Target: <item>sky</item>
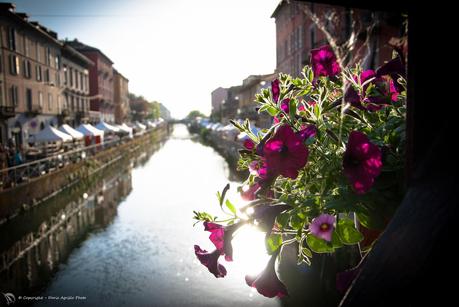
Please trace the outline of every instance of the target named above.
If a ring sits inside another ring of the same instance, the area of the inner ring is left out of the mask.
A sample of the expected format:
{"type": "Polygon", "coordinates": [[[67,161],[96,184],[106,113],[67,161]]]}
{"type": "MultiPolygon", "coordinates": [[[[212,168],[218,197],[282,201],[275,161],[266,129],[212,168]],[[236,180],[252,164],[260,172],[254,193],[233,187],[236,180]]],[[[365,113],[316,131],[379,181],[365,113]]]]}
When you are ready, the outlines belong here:
{"type": "Polygon", "coordinates": [[[77,39],[101,50],[115,63],[114,67],[129,79],[129,91],[151,100],[155,100],[164,104],[177,119],[187,115],[189,111],[197,109],[206,114],[210,114],[211,106],[211,92],[220,86],[225,87],[241,84],[243,79],[251,75],[273,73],[276,64],[275,21],[270,17],[280,0],[103,0],[12,0],[16,5],[16,11],[28,13],[30,18],[57,32],[60,39],[77,39]]]}

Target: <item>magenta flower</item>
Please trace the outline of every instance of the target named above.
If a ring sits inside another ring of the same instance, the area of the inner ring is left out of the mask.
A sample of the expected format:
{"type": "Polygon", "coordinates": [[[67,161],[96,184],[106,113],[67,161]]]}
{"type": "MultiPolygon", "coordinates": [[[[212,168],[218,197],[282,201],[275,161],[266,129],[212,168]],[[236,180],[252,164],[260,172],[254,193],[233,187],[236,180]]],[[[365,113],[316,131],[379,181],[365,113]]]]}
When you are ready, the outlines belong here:
{"type": "Polygon", "coordinates": [[[272,95],[274,102],[277,102],[279,100],[280,92],[280,83],[278,79],[276,79],[271,82],[271,87],[272,95]]]}
{"type": "Polygon", "coordinates": [[[317,134],[317,127],[314,125],[310,125],[302,127],[302,130],[301,130],[295,134],[300,137],[303,141],[303,142],[310,138],[315,137],[317,134]]]}
{"type": "Polygon", "coordinates": [[[379,67],[376,71],[376,77],[380,77],[384,76],[389,75],[394,83],[393,85],[395,88],[397,92],[401,92],[404,88],[398,83],[398,79],[401,75],[404,79],[406,77],[406,73],[405,66],[401,57],[399,56],[379,67]]]}
{"type": "Polygon", "coordinates": [[[327,241],[331,242],[332,238],[332,234],[334,230],[334,224],[336,221],[335,217],[331,215],[327,214],[321,214],[321,215],[313,219],[309,226],[309,229],[312,234],[319,238],[321,238],[327,241]]]}
{"type": "Polygon", "coordinates": [[[226,276],[227,272],[225,267],[218,262],[218,260],[221,254],[219,250],[217,249],[211,253],[209,253],[205,250],[202,250],[198,245],[194,245],[195,253],[197,257],[202,264],[208,268],[209,272],[210,272],[217,278],[226,276]]]}
{"type": "Polygon", "coordinates": [[[355,107],[363,110],[374,111],[380,110],[383,106],[391,103],[391,101],[397,101],[398,93],[393,85],[392,81],[381,77],[377,77],[376,73],[372,70],[367,70],[360,73],[360,80],[361,84],[373,78],[375,78],[363,86],[363,93],[359,93],[351,86],[347,89],[345,96],[346,101],[350,102],[355,107]],[[366,92],[371,83],[373,90],[368,95],[366,92]]]}
{"type": "Polygon", "coordinates": [[[264,270],[257,276],[245,276],[246,283],[251,287],[256,288],[259,293],[267,297],[272,298],[276,296],[280,298],[289,294],[285,286],[279,279],[275,271],[275,261],[277,256],[276,252],[271,258],[264,270]]]}
{"type": "Polygon", "coordinates": [[[311,59],[312,67],[315,77],[323,76],[327,76],[332,77],[340,73],[341,69],[337,61],[337,59],[331,47],[326,45],[316,49],[311,50],[311,59]]]}
{"type": "Polygon", "coordinates": [[[347,177],[356,193],[361,194],[366,193],[372,186],[376,177],[380,174],[382,166],[381,157],[382,159],[381,151],[378,146],[370,142],[368,138],[364,133],[357,131],[351,131],[343,160],[343,167],[345,176],[347,177]]]}
{"type": "Polygon", "coordinates": [[[250,139],[246,139],[243,144],[244,147],[248,150],[253,150],[255,147],[255,143],[250,139]]]}
{"type": "MultiPolygon", "coordinates": [[[[281,107],[280,105],[281,110],[287,114],[289,114],[289,107],[290,99],[288,98],[284,99],[283,100],[281,103],[281,107]]],[[[277,124],[279,123],[284,116],[284,114],[280,112],[279,117],[275,116],[273,118],[274,123],[277,124]]]]}
{"type": "Polygon", "coordinates": [[[308,154],[308,149],[303,143],[302,138],[294,133],[292,129],[289,125],[280,126],[273,137],[267,141],[263,149],[268,173],[280,174],[286,177],[294,179],[298,176],[298,171],[306,165],[308,154]]]}
{"type": "Polygon", "coordinates": [[[225,226],[210,222],[204,222],[204,226],[205,230],[211,232],[209,238],[215,246],[217,250],[219,250],[222,255],[225,255],[225,261],[232,261],[232,257],[233,251],[231,243],[233,234],[236,229],[242,225],[239,223],[231,225],[225,226]]]}
{"type": "Polygon", "coordinates": [[[261,187],[259,183],[255,183],[242,191],[241,194],[242,199],[247,201],[251,201],[256,199],[256,195],[258,191],[259,191],[261,187]]]}

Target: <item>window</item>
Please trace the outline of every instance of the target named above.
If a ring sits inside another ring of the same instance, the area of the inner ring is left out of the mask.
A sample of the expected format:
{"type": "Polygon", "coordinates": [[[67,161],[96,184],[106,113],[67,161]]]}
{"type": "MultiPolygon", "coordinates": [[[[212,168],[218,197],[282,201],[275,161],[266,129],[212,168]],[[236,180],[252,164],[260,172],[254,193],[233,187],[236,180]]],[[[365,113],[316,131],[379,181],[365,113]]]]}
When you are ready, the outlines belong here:
{"type": "Polygon", "coordinates": [[[42,70],[41,65],[36,65],[36,80],[40,82],[42,81],[42,70]]]}
{"type": "Polygon", "coordinates": [[[8,45],[9,49],[17,51],[16,50],[16,32],[14,28],[10,27],[8,29],[8,45]]]}
{"type": "Polygon", "coordinates": [[[84,88],[84,77],[83,73],[80,73],[80,88],[83,92],[84,88]]]}
{"type": "Polygon", "coordinates": [[[46,56],[45,61],[46,59],[46,65],[49,66],[51,65],[52,61],[52,56],[50,47],[47,47],[46,50],[46,56]]]}
{"type": "Polygon", "coordinates": [[[29,57],[30,52],[29,49],[29,42],[26,36],[24,36],[24,52],[27,57],[29,57]]]}
{"type": "Polygon", "coordinates": [[[79,71],[75,70],[75,88],[78,89],[79,87],[79,83],[78,72],[79,71]]]}
{"type": "Polygon", "coordinates": [[[38,98],[39,106],[42,107],[43,107],[43,94],[40,90],[38,94],[38,98]]]}
{"type": "Polygon", "coordinates": [[[60,84],[60,74],[58,70],[55,74],[55,80],[56,86],[58,86],[59,88],[60,84]]]}
{"type": "Polygon", "coordinates": [[[26,90],[26,106],[28,111],[32,111],[33,104],[32,103],[32,90],[28,88],[26,90]]]}
{"type": "Polygon", "coordinates": [[[41,58],[40,45],[37,41],[36,44],[36,51],[37,57],[36,55],[37,62],[41,62],[41,58]]]}
{"type": "Polygon", "coordinates": [[[10,73],[13,75],[18,75],[20,70],[19,58],[15,55],[11,54],[9,55],[10,73]]]}
{"type": "Polygon", "coordinates": [[[10,88],[10,97],[12,105],[15,105],[13,106],[17,107],[19,102],[18,95],[18,87],[14,85],[13,84],[10,88]]]}
{"type": "Polygon", "coordinates": [[[62,108],[61,105],[61,97],[59,94],[57,97],[57,103],[58,113],[61,113],[62,108]]]}
{"type": "Polygon", "coordinates": [[[69,72],[70,80],[70,87],[73,87],[73,70],[71,67],[69,72]]]}
{"type": "Polygon", "coordinates": [[[23,60],[23,73],[24,77],[30,79],[32,74],[31,71],[31,64],[29,60],[23,60]]]}
{"type": "Polygon", "coordinates": [[[52,109],[53,99],[52,94],[50,93],[48,93],[48,110],[51,110],[52,109]]]}
{"type": "Polygon", "coordinates": [[[46,69],[45,72],[44,79],[45,83],[49,83],[50,82],[50,78],[49,69],[46,69]]]}
{"type": "Polygon", "coordinates": [[[61,60],[59,55],[56,55],[55,60],[55,68],[59,70],[61,69],[61,60]]]}
{"type": "Polygon", "coordinates": [[[65,65],[63,66],[64,76],[64,85],[67,85],[68,81],[68,77],[67,66],[65,65]]]}

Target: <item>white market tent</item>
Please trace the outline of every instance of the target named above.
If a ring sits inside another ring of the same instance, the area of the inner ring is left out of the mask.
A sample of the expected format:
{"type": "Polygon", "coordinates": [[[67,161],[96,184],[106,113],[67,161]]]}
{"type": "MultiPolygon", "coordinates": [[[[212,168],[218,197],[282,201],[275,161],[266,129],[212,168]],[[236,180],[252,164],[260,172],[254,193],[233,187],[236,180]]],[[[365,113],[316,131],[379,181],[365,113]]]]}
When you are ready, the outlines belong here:
{"type": "Polygon", "coordinates": [[[132,138],[133,133],[133,129],[130,127],[125,123],[121,124],[123,125],[117,125],[117,128],[119,128],[121,133],[122,132],[127,133],[129,136],[130,137],[132,138]]]}
{"type": "Polygon", "coordinates": [[[78,140],[83,139],[84,135],[80,132],[76,130],[67,124],[63,124],[59,129],[60,131],[70,135],[73,139],[78,140]]]}
{"type": "Polygon", "coordinates": [[[143,124],[139,122],[136,122],[135,125],[137,128],[144,130],[146,129],[146,126],[143,124]]]}
{"type": "Polygon", "coordinates": [[[88,136],[99,136],[103,137],[104,133],[104,131],[100,130],[89,124],[81,124],[80,126],[75,129],[83,134],[83,135],[88,136]]]}
{"type": "Polygon", "coordinates": [[[103,121],[102,121],[98,123],[95,128],[96,128],[103,131],[107,133],[112,132],[118,132],[121,130],[118,127],[114,126],[111,125],[103,121]]]}
{"type": "Polygon", "coordinates": [[[34,142],[41,143],[56,142],[60,141],[64,142],[68,141],[72,141],[72,137],[66,133],[62,132],[55,128],[49,125],[47,125],[44,129],[39,132],[31,137],[31,138],[34,142]]]}

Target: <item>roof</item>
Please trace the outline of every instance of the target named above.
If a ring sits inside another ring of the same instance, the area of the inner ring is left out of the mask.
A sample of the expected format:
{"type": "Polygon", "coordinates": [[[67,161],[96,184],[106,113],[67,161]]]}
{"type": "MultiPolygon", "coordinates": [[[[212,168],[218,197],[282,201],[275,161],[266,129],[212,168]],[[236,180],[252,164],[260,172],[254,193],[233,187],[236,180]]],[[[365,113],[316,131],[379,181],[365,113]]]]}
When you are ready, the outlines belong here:
{"type": "Polygon", "coordinates": [[[76,39],[72,40],[74,41],[67,41],[65,42],[78,51],[83,53],[88,52],[96,52],[98,53],[109,62],[111,63],[109,64],[114,64],[114,62],[99,49],[85,44],[81,42],[76,39]]]}
{"type": "Polygon", "coordinates": [[[127,78],[117,70],[114,68],[113,67],[113,71],[114,75],[116,75],[122,78],[127,81],[129,81],[129,79],[127,78]]]}
{"type": "Polygon", "coordinates": [[[68,41],[63,41],[63,45],[62,52],[63,56],[67,58],[71,58],[72,60],[76,60],[84,65],[89,66],[93,66],[94,62],[92,61],[84,55],[72,47],[66,42],[68,41]]]}
{"type": "Polygon", "coordinates": [[[285,0],[281,0],[276,7],[273,13],[272,12],[271,18],[276,18],[277,15],[282,6],[285,2],[285,0]]]}
{"type": "Polygon", "coordinates": [[[20,24],[51,42],[59,46],[62,46],[62,44],[57,38],[57,33],[47,28],[35,21],[28,21],[29,17],[26,13],[16,12],[15,9],[15,5],[11,3],[0,3],[0,15],[6,16],[11,18],[15,21],[20,24]]]}

